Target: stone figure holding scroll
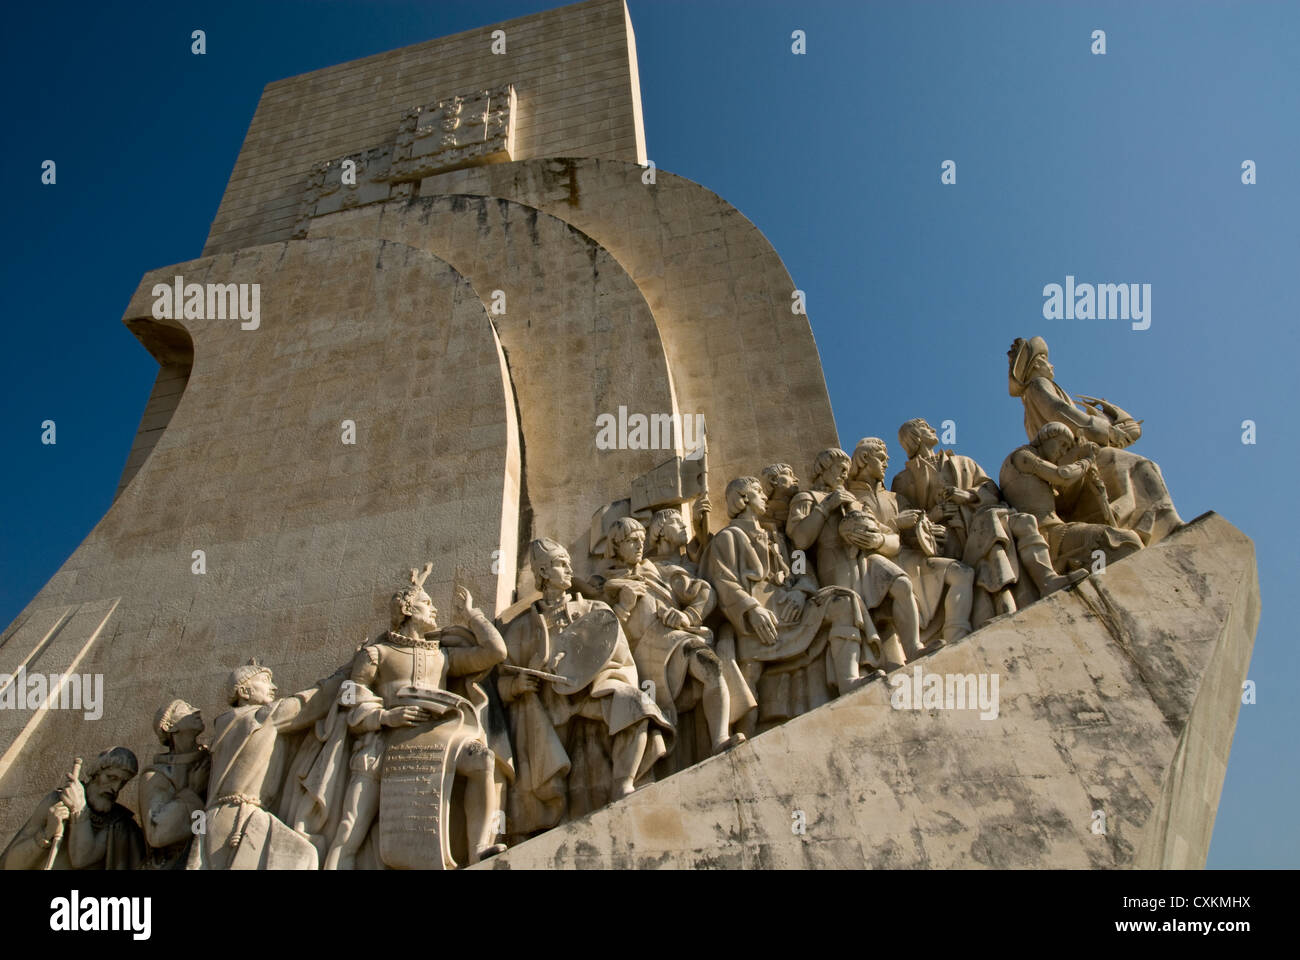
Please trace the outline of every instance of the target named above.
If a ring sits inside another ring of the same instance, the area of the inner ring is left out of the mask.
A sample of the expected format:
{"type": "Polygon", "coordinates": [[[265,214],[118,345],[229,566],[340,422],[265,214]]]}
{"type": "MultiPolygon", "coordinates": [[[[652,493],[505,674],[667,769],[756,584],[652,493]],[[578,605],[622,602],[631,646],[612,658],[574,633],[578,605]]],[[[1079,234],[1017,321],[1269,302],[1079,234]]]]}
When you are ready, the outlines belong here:
{"type": "Polygon", "coordinates": [[[1028,340],[1017,338],[1009,351],[1009,393],[1024,403],[1026,437],[1033,442],[1045,424],[1056,421],[1066,425],[1079,440],[1094,443],[1099,449],[1093,460],[1107,491],[1106,498],[1116,526],[1136,532],[1145,546],[1155,543],[1182,524],[1158,466],[1153,461],[1124,450],[1141,436],[1141,424],[1119,407],[1103,399],[1078,394],[1082,408],[1055,381],[1046,343],[1040,336],[1028,340]]]}
{"type": "Polygon", "coordinates": [[[95,869],[126,870],[138,868],[144,854],[144,841],[139,827],[129,809],[116,802],[117,795],[138,772],[138,762],[134,753],[125,747],[118,746],[104,752],[83,767],[79,758],[63,786],[45,795],[31,817],[0,855],[0,870],[72,870],[95,869]]]}
{"type": "Polygon", "coordinates": [[[325,869],[352,869],[368,833],[383,866],[402,869],[451,869],[457,865],[452,854],[453,816],[464,815],[468,863],[474,864],[505,849],[494,838],[498,823],[500,787],[496,755],[489,745],[484,719],[489,701],[477,682],[506,657],[505,641],[462,586],[456,588],[457,618],[468,626],[438,629],[436,609],[422,585],[433,566],[427,563],[422,571],[411,570],[411,583],[392,596],[389,630],[373,642],[363,646],[354,657],[343,702],[348,707],[347,726],[354,737],[341,819],[326,859],[325,869]],[[452,794],[456,776],[464,780],[464,811],[452,811],[452,794]],[[461,677],[463,695],[450,688],[461,677]]]}
{"type": "Polygon", "coordinates": [[[635,662],[619,619],[605,602],[574,595],[571,559],[562,545],[544,537],[529,543],[529,562],[540,598],[504,628],[509,662],[499,670],[498,690],[508,710],[516,767],[515,783],[508,793],[507,824],[512,837],[521,838],[619,799],[652,777],[654,763],[666,754],[673,727],[658,705],[641,691],[635,662]]]}

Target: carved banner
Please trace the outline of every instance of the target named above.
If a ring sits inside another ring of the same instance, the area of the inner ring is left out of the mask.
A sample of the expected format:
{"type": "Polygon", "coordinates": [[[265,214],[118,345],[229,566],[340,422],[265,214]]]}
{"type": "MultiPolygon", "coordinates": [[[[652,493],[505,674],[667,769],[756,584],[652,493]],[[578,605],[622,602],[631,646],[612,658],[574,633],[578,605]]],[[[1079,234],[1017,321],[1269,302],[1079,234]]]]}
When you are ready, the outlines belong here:
{"type": "Polygon", "coordinates": [[[391,730],[383,761],[378,822],[380,858],[386,866],[395,869],[454,869],[456,865],[451,855],[448,816],[457,751],[463,738],[457,735],[463,726],[462,716],[457,712],[444,721],[391,730]]]}

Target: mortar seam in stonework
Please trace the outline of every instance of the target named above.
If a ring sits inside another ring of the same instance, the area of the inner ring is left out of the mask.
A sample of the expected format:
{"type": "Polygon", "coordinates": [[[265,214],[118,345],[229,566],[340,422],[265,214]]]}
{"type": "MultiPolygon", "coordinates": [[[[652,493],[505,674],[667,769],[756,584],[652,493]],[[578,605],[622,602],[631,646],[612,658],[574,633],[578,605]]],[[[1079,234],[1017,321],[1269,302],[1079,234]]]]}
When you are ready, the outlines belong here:
{"type": "Polygon", "coordinates": [[[29,610],[25,617],[20,613],[19,618],[12,624],[12,628],[7,635],[0,637],[0,651],[4,648],[10,640],[20,632],[25,624],[31,619],[32,614],[29,610]]]}
{"type": "MultiPolygon", "coordinates": [[[[29,669],[35,667],[40,658],[54,642],[71,621],[84,604],[73,604],[68,606],[64,613],[47,634],[32,649],[20,665],[29,669]]],[[[11,680],[10,685],[16,682],[16,678],[11,680]]],[[[15,635],[17,631],[9,636],[15,635]]]]}

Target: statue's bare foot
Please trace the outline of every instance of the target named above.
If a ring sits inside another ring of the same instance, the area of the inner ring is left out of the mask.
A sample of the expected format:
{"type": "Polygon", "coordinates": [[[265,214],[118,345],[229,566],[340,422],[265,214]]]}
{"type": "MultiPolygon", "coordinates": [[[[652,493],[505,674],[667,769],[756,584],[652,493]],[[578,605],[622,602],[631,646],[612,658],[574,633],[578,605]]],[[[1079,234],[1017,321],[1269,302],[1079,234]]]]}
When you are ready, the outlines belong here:
{"type": "Polygon", "coordinates": [[[488,846],[479,851],[478,856],[479,862],[506,851],[507,847],[504,843],[497,843],[488,846]]]}

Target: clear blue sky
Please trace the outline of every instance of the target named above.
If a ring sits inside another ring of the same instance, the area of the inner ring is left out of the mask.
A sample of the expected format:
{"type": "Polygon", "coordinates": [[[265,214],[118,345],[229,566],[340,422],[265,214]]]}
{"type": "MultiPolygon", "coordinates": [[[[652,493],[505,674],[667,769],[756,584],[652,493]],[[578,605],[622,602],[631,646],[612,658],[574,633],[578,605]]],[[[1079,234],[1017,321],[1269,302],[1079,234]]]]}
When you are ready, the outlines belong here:
{"type": "MultiPolygon", "coordinates": [[[[1297,301],[1300,194],[1300,3],[907,3],[628,0],[637,37],[648,152],[657,165],[714,189],[761,227],[805,291],[843,444],[879,434],[901,467],[895,429],[912,415],[958,422],[958,448],[993,470],[1023,438],[1020,404],[1005,393],[1005,350],[1014,336],[1045,335],[1066,388],[1109,397],[1146,421],[1138,451],[1158,461],[1185,519],[1214,508],[1256,541],[1264,611],[1250,672],[1259,703],[1242,707],[1209,866],[1300,866],[1297,669],[1296,499],[1297,301]],[[1124,321],[1044,321],[1041,289],[1070,273],[1082,281],[1152,283],[1152,327],[1136,333],[1124,321]],[[957,185],[940,185],[941,161],[957,161],[957,185]],[[1089,54],[1093,29],[1107,31],[1107,55],[1089,54]],[[807,55],[789,52],[793,29],[807,31],[807,55]],[[1257,421],[1258,444],[1241,444],[1242,420],[1257,421]],[[1256,161],[1258,184],[1241,185],[1241,162],[1256,161]]],[[[551,0],[70,4],[55,2],[8,6],[2,43],[7,137],[0,164],[8,190],[0,262],[7,309],[0,386],[4,467],[0,482],[0,625],[10,623],[107,510],[157,367],[119,320],[143,272],[198,256],[263,85],[271,80],[556,6],[551,0]],[[190,30],[207,30],[208,54],[190,55],[190,30]],[[57,161],[57,186],[40,185],[40,162],[57,161]],[[58,445],[39,443],[42,420],[57,421],[58,445]]]]}

